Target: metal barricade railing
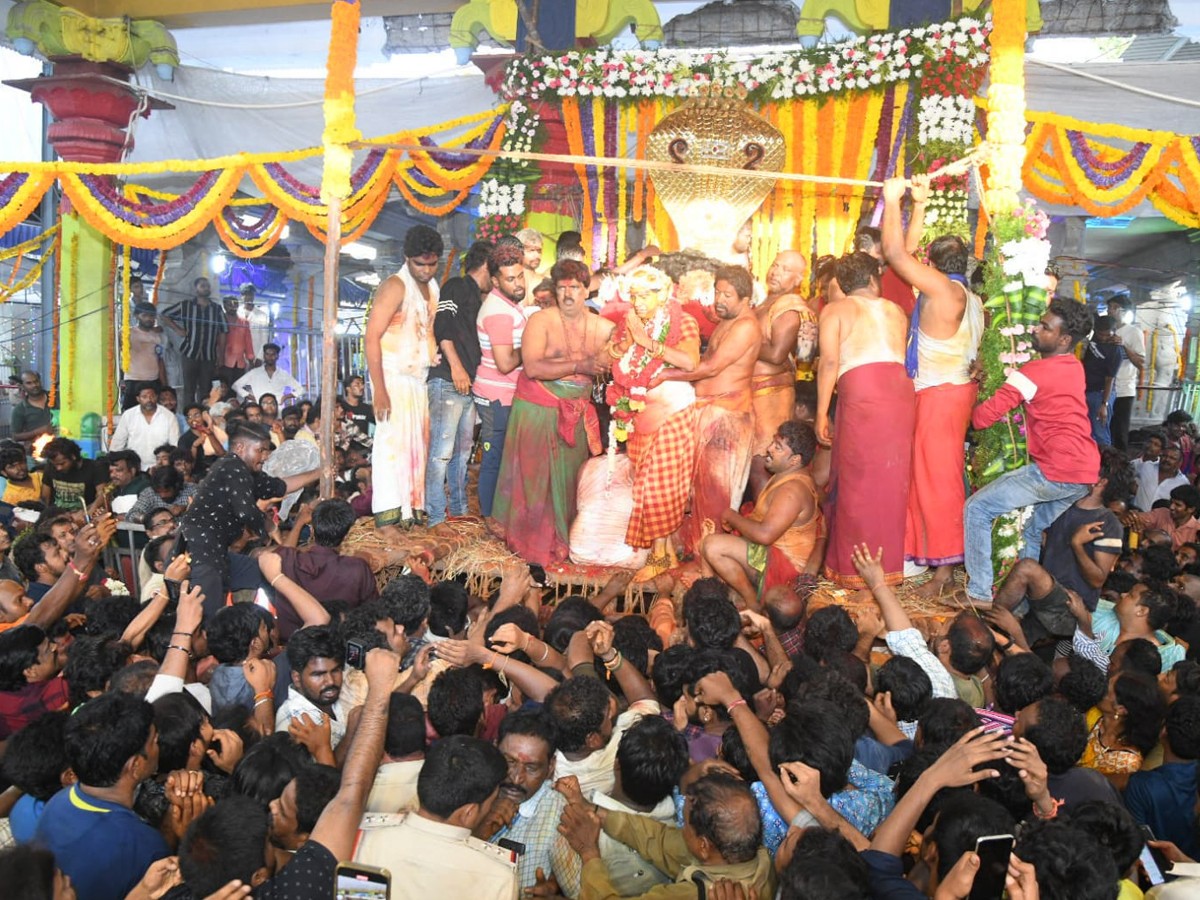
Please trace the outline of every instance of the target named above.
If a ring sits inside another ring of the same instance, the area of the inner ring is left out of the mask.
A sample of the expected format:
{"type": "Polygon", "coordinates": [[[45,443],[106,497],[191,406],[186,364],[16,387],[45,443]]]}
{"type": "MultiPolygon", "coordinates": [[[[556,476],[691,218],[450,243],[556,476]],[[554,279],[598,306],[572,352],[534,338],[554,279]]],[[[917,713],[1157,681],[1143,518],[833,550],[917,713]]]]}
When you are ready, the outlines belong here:
{"type": "Polygon", "coordinates": [[[1200,419],[1200,382],[1192,381],[1184,381],[1168,386],[1149,386],[1139,388],[1131,414],[1131,425],[1136,428],[1161,425],[1168,414],[1176,410],[1183,410],[1189,413],[1193,418],[1200,419]]]}

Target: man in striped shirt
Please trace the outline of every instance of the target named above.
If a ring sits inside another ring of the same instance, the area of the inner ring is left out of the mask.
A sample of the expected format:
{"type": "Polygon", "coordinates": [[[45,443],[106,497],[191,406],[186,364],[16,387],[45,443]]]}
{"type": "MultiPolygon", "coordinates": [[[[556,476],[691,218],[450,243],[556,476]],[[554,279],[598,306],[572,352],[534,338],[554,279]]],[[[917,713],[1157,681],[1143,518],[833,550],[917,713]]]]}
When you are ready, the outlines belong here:
{"type": "Polygon", "coordinates": [[[198,277],[194,282],[195,298],[181,303],[163,317],[164,324],[180,336],[184,385],[183,403],[200,403],[209,393],[218,360],[223,360],[225,339],[228,329],[224,309],[211,301],[211,285],[206,277],[198,277]]]}
{"type": "Polygon", "coordinates": [[[520,242],[504,238],[492,251],[487,262],[493,289],[482,302],[477,318],[477,327],[481,356],[473,386],[473,391],[481,424],[481,439],[484,451],[480,469],[478,491],[482,515],[491,516],[509,416],[521,367],[521,343],[526,321],[521,305],[526,293],[524,259],[525,251],[520,242]]]}

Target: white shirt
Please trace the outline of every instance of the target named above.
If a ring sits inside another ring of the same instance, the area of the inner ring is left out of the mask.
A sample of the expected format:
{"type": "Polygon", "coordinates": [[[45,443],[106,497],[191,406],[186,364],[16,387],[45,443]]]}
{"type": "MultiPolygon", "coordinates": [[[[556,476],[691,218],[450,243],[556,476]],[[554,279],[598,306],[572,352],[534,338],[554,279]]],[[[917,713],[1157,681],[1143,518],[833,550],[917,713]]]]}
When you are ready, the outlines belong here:
{"type": "MultiPolygon", "coordinates": [[[[287,731],[292,719],[302,714],[307,715],[308,719],[315,724],[321,724],[325,714],[292,686],[288,686],[288,699],[279,708],[276,714],[276,731],[287,731]]],[[[344,692],[333,706],[331,720],[331,748],[336,749],[346,732],[348,715],[353,707],[344,692]]]]}
{"type": "Polygon", "coordinates": [[[590,800],[594,792],[611,793],[615,785],[614,765],[621,736],[645,715],[659,715],[662,709],[657,701],[648,699],[635,702],[617,718],[611,737],[607,745],[582,759],[573,761],[566,758],[561,751],[556,751],[555,778],[559,779],[571,775],[576,776],[583,796],[590,800]]]}
{"type": "Polygon", "coordinates": [[[122,413],[109,446],[110,450],[119,450],[130,449],[137,453],[141,461],[142,470],[148,470],[156,464],[154,449],[164,444],[178,444],[180,433],[176,416],[160,404],[148,422],[140,406],[134,406],[122,413]]]}
{"type": "Polygon", "coordinates": [[[1147,461],[1140,459],[1135,459],[1132,464],[1138,483],[1138,488],[1133,504],[1140,510],[1148,512],[1152,509],[1154,502],[1163,499],[1169,499],[1171,491],[1176,487],[1189,483],[1187,477],[1180,473],[1173,477],[1159,482],[1159,461],[1147,461]]]}
{"type": "MultiPolygon", "coordinates": [[[[1126,355],[1120,366],[1114,382],[1114,398],[1134,397],[1137,389],[1138,371],[1126,355]]],[[[1128,324],[1122,326],[1116,330],[1116,335],[1126,349],[1144,357],[1146,351],[1144,334],[1136,325],[1128,324]]]]}
{"type": "Polygon", "coordinates": [[[263,345],[271,340],[270,316],[267,311],[257,306],[248,313],[243,306],[239,306],[238,316],[249,324],[254,355],[261,360],[263,352],[263,345]]]}
{"type": "Polygon", "coordinates": [[[244,388],[249,387],[255,399],[259,400],[266,393],[272,393],[279,402],[279,407],[283,406],[285,388],[290,388],[292,393],[299,397],[303,392],[303,386],[289,372],[277,366],[273,374],[267,372],[264,365],[249,371],[235,382],[232,388],[240,400],[245,397],[244,388]]]}

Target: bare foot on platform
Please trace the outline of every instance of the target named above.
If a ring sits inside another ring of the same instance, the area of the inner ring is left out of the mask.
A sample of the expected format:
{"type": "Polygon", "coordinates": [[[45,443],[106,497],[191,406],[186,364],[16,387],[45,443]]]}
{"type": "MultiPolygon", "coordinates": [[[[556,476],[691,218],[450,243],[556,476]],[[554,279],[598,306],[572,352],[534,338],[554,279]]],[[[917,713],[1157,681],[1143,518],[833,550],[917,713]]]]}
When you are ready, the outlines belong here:
{"type": "Polygon", "coordinates": [[[916,588],[912,592],[912,596],[917,599],[927,600],[931,600],[940,598],[947,594],[947,588],[950,583],[949,579],[942,579],[935,575],[925,583],[916,588]]]}
{"type": "Polygon", "coordinates": [[[982,600],[970,597],[964,588],[958,588],[948,595],[948,599],[952,600],[956,604],[968,609],[974,609],[982,612],[992,608],[993,602],[989,600],[982,600]]]}
{"type": "Polygon", "coordinates": [[[693,560],[684,563],[679,566],[676,578],[677,585],[682,586],[685,590],[690,588],[693,584],[703,576],[697,563],[693,560]]]}
{"type": "Polygon", "coordinates": [[[398,525],[388,525],[384,526],[376,526],[375,531],[376,536],[387,543],[392,544],[400,542],[404,537],[405,533],[398,525]]]}

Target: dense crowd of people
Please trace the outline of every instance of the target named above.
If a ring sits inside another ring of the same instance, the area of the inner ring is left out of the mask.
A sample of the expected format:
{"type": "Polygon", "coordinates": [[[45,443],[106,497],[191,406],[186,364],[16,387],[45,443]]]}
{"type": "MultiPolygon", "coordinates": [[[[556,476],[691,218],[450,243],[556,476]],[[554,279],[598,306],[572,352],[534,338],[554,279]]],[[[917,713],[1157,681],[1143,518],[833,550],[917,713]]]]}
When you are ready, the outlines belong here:
{"type": "Polygon", "coordinates": [[[616,283],[586,267],[578,240],[567,234],[545,284],[536,231],[469,248],[459,277],[436,283],[442,239],[428,227],[408,232],[402,273],[382,284],[366,327],[368,382],[352,374],[324,412],[280,364],[280,350],[235,301],[216,307],[207,280],[172,314],[139,305],[135,352],[106,456],[92,460],[54,429],[38,375],[25,372],[11,440],[0,448],[0,817],[0,892],[17,898],[362,897],[354,877],[390,878],[390,896],[843,900],[903,897],[1087,900],[1195,896],[1200,715],[1200,495],[1191,418],[1176,411],[1131,460],[1119,413],[1121,366],[1142,363],[1124,326],[1070,301],[1053,300],[1033,334],[1036,357],[982,404],[971,368],[983,319],[962,241],[939,239],[919,261],[921,183],[907,234],[900,231],[901,186],[889,183],[882,231],[860,230],[853,253],[812,267],[799,253],[781,253],[762,284],[727,260],[708,273],[709,303],[636,253],[616,283]],[[551,602],[526,565],[507,566],[490,596],[436,576],[428,556],[397,559],[411,570],[382,582],[345,539],[364,516],[383,537],[480,509],[500,537],[531,564],[569,558],[580,473],[607,438],[631,511],[615,535],[642,555],[599,590],[551,602]],[[966,496],[962,439],[1020,406],[1033,462],[966,496]],[[896,595],[905,560],[933,568],[924,596],[956,596],[957,615],[917,616],[896,595]],[[1029,506],[1019,561],[993,586],[990,534],[999,515],[1029,506]],[[159,318],[183,340],[182,392],[168,385],[159,318]],[[135,526],[136,572],[106,569],[122,521],[135,526]],[[632,612],[625,595],[634,576],[659,590],[646,614],[632,612]],[[861,591],[842,606],[814,588],[821,572],[861,591]],[[322,414],[335,416],[332,458],[318,448],[322,414]],[[330,469],[335,496],[317,500],[314,483],[330,469]],[[481,449],[475,498],[466,476],[481,449]],[[962,563],[969,583],[955,593],[954,566],[962,563]]]}

